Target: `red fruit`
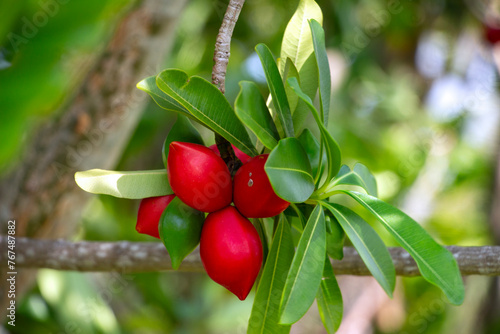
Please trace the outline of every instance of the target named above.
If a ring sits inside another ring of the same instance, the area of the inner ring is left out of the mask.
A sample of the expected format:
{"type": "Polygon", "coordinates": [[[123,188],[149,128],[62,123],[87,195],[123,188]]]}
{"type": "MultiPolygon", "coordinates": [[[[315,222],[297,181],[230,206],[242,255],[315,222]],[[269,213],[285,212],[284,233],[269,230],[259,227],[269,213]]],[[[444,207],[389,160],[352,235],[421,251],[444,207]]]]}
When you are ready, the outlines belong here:
{"type": "Polygon", "coordinates": [[[262,245],[257,231],[250,221],[244,217],[231,205],[221,210],[209,214],[206,219],[202,229],[200,244],[200,256],[205,269],[210,278],[230,291],[234,294],[241,300],[245,299],[250,291],[261,268],[263,256],[262,245]]]}
{"type": "Polygon", "coordinates": [[[485,25],[484,28],[484,35],[487,41],[491,44],[496,44],[499,40],[500,42],[500,27],[493,25],[485,25]]]}
{"type": "Polygon", "coordinates": [[[159,221],[162,214],[165,209],[168,205],[175,197],[175,195],[168,195],[164,196],[145,198],[141,200],[138,212],[136,227],[137,232],[149,235],[159,239],[159,221]]]}
{"type": "Polygon", "coordinates": [[[268,158],[268,154],[264,154],[255,157],[251,159],[239,169],[234,178],[234,203],[239,212],[245,216],[251,218],[263,218],[275,216],[282,212],[288,207],[290,203],[282,199],[275,194],[268,177],[264,169],[264,166],[268,158]]]}
{"type": "MultiPolygon", "coordinates": [[[[236,156],[243,164],[247,162],[251,157],[237,148],[232,144],[231,145],[234,150],[236,156]]],[[[219,156],[220,156],[220,153],[216,144],[214,144],[209,147],[211,150],[219,156]]]]}
{"type": "Polygon", "coordinates": [[[229,205],[232,200],[232,185],[231,176],[227,167],[223,160],[207,147],[197,144],[178,142],[172,142],[170,145],[167,166],[169,183],[174,192],[184,203],[197,210],[205,212],[213,212],[221,209],[229,205]]]}

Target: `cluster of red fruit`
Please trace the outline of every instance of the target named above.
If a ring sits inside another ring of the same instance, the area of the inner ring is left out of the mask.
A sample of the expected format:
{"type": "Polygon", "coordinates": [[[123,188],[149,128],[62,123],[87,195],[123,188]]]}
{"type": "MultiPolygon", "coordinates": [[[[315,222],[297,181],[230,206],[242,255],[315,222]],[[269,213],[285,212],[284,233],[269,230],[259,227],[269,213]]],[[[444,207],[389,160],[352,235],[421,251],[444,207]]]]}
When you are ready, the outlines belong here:
{"type": "Polygon", "coordinates": [[[244,300],[250,291],[262,265],[262,245],[257,230],[247,218],[264,218],[274,216],[284,211],[290,203],[277,196],[273,190],[264,168],[268,155],[264,154],[252,158],[233,146],[236,155],[243,163],[232,180],[229,170],[215,145],[209,148],[196,144],[180,142],[172,142],[169,147],[167,166],[169,182],[175,195],[142,199],[138,214],[137,231],[159,238],[158,225],[162,212],[176,195],[187,205],[197,210],[209,213],[203,224],[200,241],[200,256],[207,274],[217,283],[223,286],[236,295],[239,299],[244,300]]]}

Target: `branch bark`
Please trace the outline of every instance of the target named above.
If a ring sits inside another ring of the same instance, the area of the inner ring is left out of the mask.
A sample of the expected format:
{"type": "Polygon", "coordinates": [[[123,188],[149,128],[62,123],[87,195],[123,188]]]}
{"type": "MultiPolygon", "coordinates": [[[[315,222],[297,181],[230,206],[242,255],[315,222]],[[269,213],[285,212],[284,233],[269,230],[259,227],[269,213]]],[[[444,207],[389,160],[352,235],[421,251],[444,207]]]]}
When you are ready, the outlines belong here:
{"type": "MultiPolygon", "coordinates": [[[[225,80],[230,53],[230,45],[232,34],[245,0],[230,0],[220,28],[216,40],[213,60],[214,64],[212,70],[212,83],[218,87],[223,95],[225,92],[225,80]]],[[[222,158],[228,167],[230,172],[233,176],[238,169],[243,164],[236,156],[231,144],[223,137],[216,133],[215,138],[216,144],[222,158]]]]}
{"type": "Polygon", "coordinates": [[[219,31],[216,41],[214,55],[214,65],[212,71],[212,81],[220,90],[224,95],[225,91],[225,79],[230,53],[230,44],[233,31],[245,0],[230,0],[219,31]]]}
{"type": "MultiPolygon", "coordinates": [[[[163,244],[155,242],[97,242],[85,241],[73,243],[65,240],[44,240],[19,237],[16,240],[16,267],[23,268],[49,268],[61,270],[138,272],[159,271],[172,269],[169,256],[163,244]]],[[[451,251],[457,261],[463,276],[464,275],[500,276],[500,246],[467,247],[449,246],[446,248],[451,251]]],[[[364,276],[371,275],[356,250],[351,247],[344,247],[344,259],[340,261],[332,261],[336,275],[353,275],[364,276]]],[[[388,248],[399,276],[416,276],[420,275],[416,264],[409,254],[403,248],[388,248]]],[[[181,271],[203,271],[203,267],[197,250],[186,258],[179,269],[181,271]]],[[[7,236],[1,236],[0,241],[0,259],[1,263],[6,263],[7,236]]]]}

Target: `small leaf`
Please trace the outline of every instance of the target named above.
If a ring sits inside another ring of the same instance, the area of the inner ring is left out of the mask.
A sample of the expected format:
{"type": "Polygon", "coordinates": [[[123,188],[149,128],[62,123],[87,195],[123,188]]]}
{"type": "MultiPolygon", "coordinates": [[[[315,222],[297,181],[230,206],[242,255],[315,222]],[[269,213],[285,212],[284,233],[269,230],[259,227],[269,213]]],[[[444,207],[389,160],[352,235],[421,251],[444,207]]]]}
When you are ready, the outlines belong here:
{"type": "Polygon", "coordinates": [[[320,23],[313,19],[309,21],[311,31],[318,69],[319,77],[319,91],[320,103],[321,117],[326,127],[327,125],[330,106],[331,92],[331,77],[328,59],[326,51],[324,31],[320,23]]]}
{"type": "Polygon", "coordinates": [[[277,66],[274,58],[268,47],[264,44],[258,44],[255,49],[261,61],[265,74],[270,93],[272,97],[272,101],[274,105],[286,137],[294,137],[294,133],[292,117],[284,86],[277,66]]]}
{"type": "Polygon", "coordinates": [[[281,313],[280,323],[285,324],[291,324],[299,320],[307,311],[314,301],[321,282],[326,252],[326,241],[325,218],[321,205],[317,205],[310,216],[300,240],[287,277],[280,307],[281,313]]]}
{"type": "Polygon", "coordinates": [[[394,207],[372,196],[352,191],[341,191],[354,199],[363,206],[376,217],[395,238],[402,247],[414,258],[421,273],[424,278],[431,283],[441,288],[451,302],[456,305],[460,305],[463,302],[465,293],[464,287],[458,266],[456,260],[450,252],[435,241],[418,223],[401,211],[394,207]]]}
{"type": "MultiPolygon", "coordinates": [[[[314,136],[309,129],[304,129],[304,131],[299,135],[298,139],[306,152],[310,162],[312,170],[312,174],[313,176],[317,174],[319,165],[320,157],[320,144],[314,136]]],[[[326,160],[326,154],[323,154],[323,160],[326,160]]]]}
{"type": "Polygon", "coordinates": [[[201,136],[198,131],[191,123],[188,118],[179,113],[176,121],[170,130],[164,142],[162,150],[162,154],[163,162],[166,169],[167,167],[167,161],[169,150],[170,143],[176,141],[193,143],[203,145],[205,145],[201,136]]]}
{"type": "Polygon", "coordinates": [[[365,222],[362,218],[348,208],[335,204],[322,203],[336,218],[371,273],[388,295],[391,297],[395,286],[395,269],[390,255],[385,245],[378,235],[369,224],[365,222]]]}
{"type": "Polygon", "coordinates": [[[85,191],[96,194],[102,194],[109,195],[120,198],[137,199],[168,195],[173,193],[168,182],[167,170],[131,171],[127,172],[113,171],[98,169],[89,170],[75,173],[75,180],[78,186],[85,191]]]}
{"type": "Polygon", "coordinates": [[[261,141],[263,145],[269,149],[273,149],[277,144],[280,138],[278,132],[264,100],[256,84],[248,81],[242,81],[239,83],[240,87],[240,91],[235,102],[235,111],[237,116],[257,137],[261,141]]]}
{"type": "Polygon", "coordinates": [[[377,185],[375,177],[373,176],[367,167],[360,163],[357,163],[354,167],[353,171],[358,174],[365,184],[365,188],[368,194],[372,196],[377,197],[377,185]]]}
{"type": "Polygon", "coordinates": [[[335,333],[338,329],[342,320],[343,312],[343,302],[341,292],[334,274],[332,266],[327,256],[325,263],[323,273],[323,278],[316,298],[317,298],[318,309],[324,326],[329,334],[335,333]]]}
{"type": "Polygon", "coordinates": [[[162,214],[159,224],[159,230],[160,238],[164,244],[170,256],[173,269],[178,269],[183,259],[196,248],[200,241],[202,226],[206,216],[203,213],[192,208],[183,203],[178,197],[175,197],[162,214]]]}
{"type": "Polygon", "coordinates": [[[311,172],[311,167],[306,153],[297,138],[288,138],[282,139],[269,155],[264,168],[269,178],[271,185],[278,196],[290,202],[302,202],[308,199],[314,190],[314,181],[311,172]]]}
{"type": "MultiPolygon", "coordinates": [[[[293,77],[297,78],[297,80],[300,84],[300,79],[298,71],[293,63],[290,58],[286,58],[285,68],[283,74],[282,73],[283,81],[285,84],[287,79],[293,77]]],[[[289,86],[284,84],[284,86],[287,98],[289,103],[290,109],[292,115],[292,119],[293,119],[293,115],[295,110],[297,106],[298,101],[299,101],[297,96],[289,86]]]]}
{"type": "Polygon", "coordinates": [[[282,292],[285,284],[286,275],[289,270],[292,260],[294,252],[294,248],[290,228],[283,215],[280,220],[274,236],[270,251],[262,272],[262,276],[257,290],[249,321],[247,334],[262,333],[276,334],[285,333],[289,333],[291,326],[279,324],[279,309],[282,292]]]}
{"type": "Polygon", "coordinates": [[[215,132],[219,134],[244,152],[252,156],[258,155],[249,136],[245,128],[224,96],[214,85],[201,77],[193,76],[189,78],[185,72],[174,69],[169,69],[161,72],[156,79],[157,86],[164,92],[180,104],[186,109],[200,122],[215,132]]]}
{"type": "Polygon", "coordinates": [[[322,14],[321,9],[314,0],[301,0],[294,14],[286,27],[282,42],[280,59],[285,59],[290,58],[299,71],[303,65],[314,50],[311,33],[308,23],[308,20],[315,19],[320,22],[322,22],[323,15],[322,14]]]}
{"type": "Polygon", "coordinates": [[[156,84],[156,76],[152,76],[142,80],[142,81],[137,84],[137,88],[147,93],[151,96],[158,106],[166,110],[177,112],[184,114],[184,115],[195,119],[185,108],[176,101],[159,89],[156,84]]]}
{"type": "Polygon", "coordinates": [[[345,233],[344,231],[338,222],[335,217],[331,217],[330,224],[330,230],[326,236],[326,245],[327,253],[332,259],[342,260],[343,256],[343,249],[345,238],[345,233]]]}
{"type": "Polygon", "coordinates": [[[376,180],[367,168],[363,165],[358,163],[355,166],[354,170],[351,171],[349,167],[345,165],[342,166],[341,169],[332,183],[330,184],[329,189],[333,189],[336,185],[351,185],[358,186],[366,190],[368,194],[376,197],[377,193],[377,187],[376,180]]]}
{"type": "Polygon", "coordinates": [[[294,90],[297,94],[307,105],[311,111],[316,121],[319,128],[326,151],[328,164],[327,177],[324,184],[328,185],[335,175],[339,172],[341,164],[341,154],[340,149],[337,143],[330,134],[322,122],[317,111],[312,102],[310,98],[303,92],[296,79],[297,78],[290,78],[287,82],[294,90]]]}

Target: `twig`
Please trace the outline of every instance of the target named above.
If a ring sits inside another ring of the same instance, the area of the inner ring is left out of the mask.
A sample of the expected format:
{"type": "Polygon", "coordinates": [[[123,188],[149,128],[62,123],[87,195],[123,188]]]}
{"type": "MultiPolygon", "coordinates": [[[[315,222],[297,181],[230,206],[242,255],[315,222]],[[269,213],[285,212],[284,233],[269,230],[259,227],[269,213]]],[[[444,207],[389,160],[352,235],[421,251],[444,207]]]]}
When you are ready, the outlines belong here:
{"type": "MultiPolygon", "coordinates": [[[[218,87],[223,95],[225,92],[225,79],[230,53],[230,44],[233,31],[245,0],[230,0],[225,14],[216,40],[213,61],[214,59],[214,63],[212,71],[212,83],[218,87]]],[[[215,133],[215,140],[222,159],[224,160],[232,175],[238,170],[242,163],[236,156],[230,144],[226,139],[215,133]]]]}
{"type": "Polygon", "coordinates": [[[228,62],[230,54],[230,44],[233,31],[245,0],[230,0],[225,14],[215,44],[214,59],[214,65],[212,71],[212,81],[220,90],[224,95],[225,91],[225,79],[228,62]]]}
{"type": "MultiPolygon", "coordinates": [[[[172,270],[169,256],[163,244],[156,242],[96,242],[84,241],[75,243],[63,240],[43,240],[18,237],[16,241],[16,267],[23,268],[49,268],[62,270],[140,272],[167,270],[172,270]]],[[[500,246],[466,247],[450,246],[446,248],[451,251],[456,259],[463,275],[500,276],[500,246]]],[[[332,261],[336,274],[365,276],[370,274],[356,250],[351,247],[345,247],[343,261],[332,261]]],[[[405,276],[416,276],[421,275],[414,261],[406,251],[401,248],[389,248],[398,275],[405,276]]],[[[202,271],[203,269],[197,250],[184,259],[179,271],[202,271]]],[[[1,236],[0,241],[0,249],[7,249],[6,236],[1,236]]],[[[6,263],[6,251],[1,251],[0,260],[6,263]]]]}

